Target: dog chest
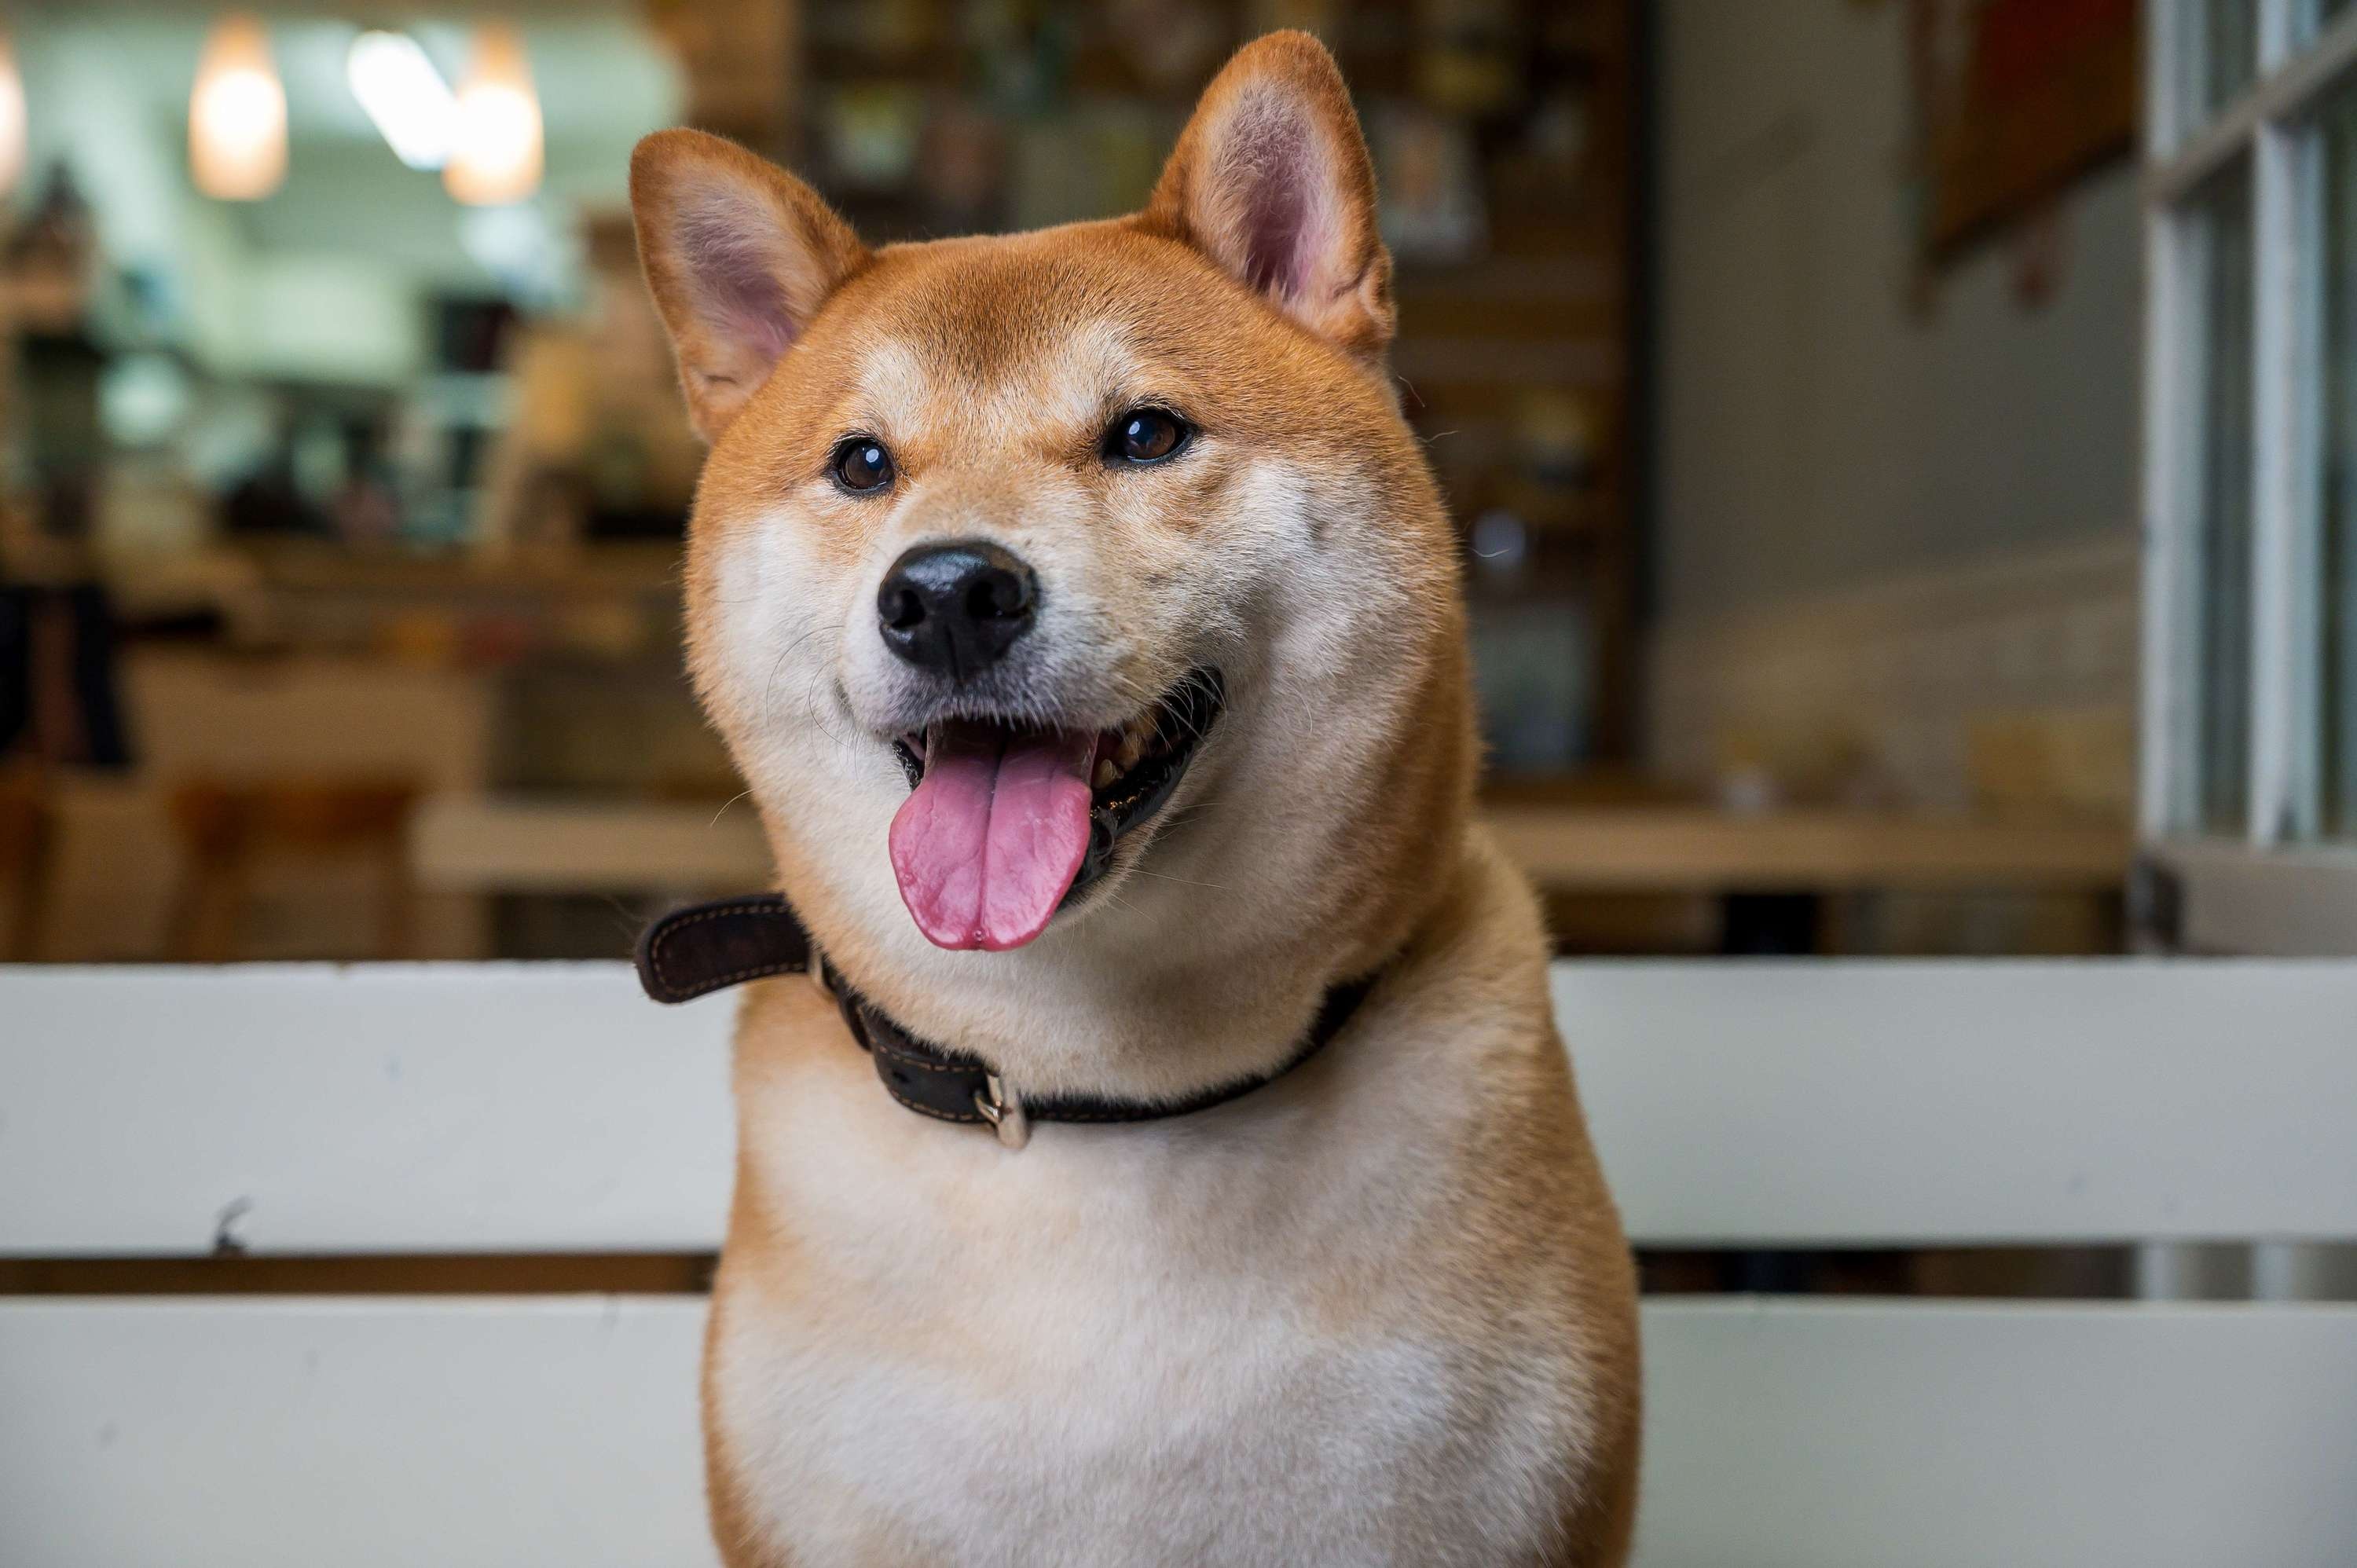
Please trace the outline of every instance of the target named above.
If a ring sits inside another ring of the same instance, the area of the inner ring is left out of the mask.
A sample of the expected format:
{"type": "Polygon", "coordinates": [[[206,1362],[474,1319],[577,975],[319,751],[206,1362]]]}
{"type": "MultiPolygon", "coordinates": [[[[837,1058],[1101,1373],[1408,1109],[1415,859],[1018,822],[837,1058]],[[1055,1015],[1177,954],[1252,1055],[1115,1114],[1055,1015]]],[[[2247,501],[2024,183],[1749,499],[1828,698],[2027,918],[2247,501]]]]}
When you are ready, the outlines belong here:
{"type": "Polygon", "coordinates": [[[912,1561],[1019,1564],[1491,1563],[1541,1530],[1572,1441],[1557,1387],[1520,1387],[1448,1349],[1405,1334],[1321,1332],[1295,1303],[1203,1286],[1073,1291],[1069,1278],[1059,1291],[985,1291],[966,1298],[963,1328],[926,1344],[897,1345],[893,1335],[731,1313],[715,1338],[711,1396],[721,1460],[798,1563],[863,1561],[877,1541],[923,1543],[912,1561]]]}
{"type": "Polygon", "coordinates": [[[1023,1563],[1490,1563],[1543,1529],[1584,1434],[1568,1347],[1507,1342],[1448,1316],[1456,1282],[1401,1251],[1433,1222],[1410,1160],[1238,1120],[1232,1147],[1205,1147],[1202,1133],[1050,1131],[1012,1156],[981,1134],[920,1123],[868,1091],[770,1142],[748,1167],[796,1234],[791,1248],[740,1223],[721,1283],[708,1391],[719,1464],[802,1563],[869,1560],[876,1541],[909,1542],[915,1561],[1023,1563]]]}

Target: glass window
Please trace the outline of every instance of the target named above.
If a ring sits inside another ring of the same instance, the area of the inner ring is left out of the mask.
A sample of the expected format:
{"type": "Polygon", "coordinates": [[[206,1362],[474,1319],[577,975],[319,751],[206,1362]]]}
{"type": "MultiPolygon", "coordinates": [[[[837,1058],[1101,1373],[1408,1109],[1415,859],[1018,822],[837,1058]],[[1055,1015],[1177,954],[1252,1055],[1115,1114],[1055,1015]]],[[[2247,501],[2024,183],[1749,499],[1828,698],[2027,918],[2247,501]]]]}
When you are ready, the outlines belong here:
{"type": "Polygon", "coordinates": [[[2357,0],[2159,0],[2155,79],[2167,87],[2169,146],[2157,146],[2147,176],[2149,262],[2147,489],[2154,503],[2144,605],[2149,652],[2142,743],[2143,820],[2179,877],[2178,908],[2208,945],[2229,950],[2357,953],[2349,905],[2357,889],[2357,77],[2348,51],[2357,41],[2357,0]],[[2206,840],[2200,856],[2180,855],[2168,839],[2206,840]],[[2260,34],[2281,43],[2259,60],[2260,34]]]}
{"type": "Polygon", "coordinates": [[[2310,43],[2322,29],[2349,9],[2357,0],[2290,0],[2294,44],[2297,48],[2310,43]]]}
{"type": "Polygon", "coordinates": [[[2197,273],[2201,321],[2190,348],[2197,359],[2190,382],[2200,390],[2186,450],[2193,466],[2189,493],[2194,504],[2199,614],[2197,643],[2186,650],[2196,672],[2192,825],[2213,832],[2240,833],[2247,822],[2249,777],[2252,530],[2252,194],[2249,164],[2244,159],[2210,182],[2191,202],[2186,215],[2197,273]]]}
{"type": "Polygon", "coordinates": [[[2253,81],[2256,64],[2258,0],[2179,0],[2177,22],[2189,47],[2179,51],[2176,81],[2190,114],[2188,128],[2238,95],[2253,81]]]}
{"type": "Polygon", "coordinates": [[[2321,220],[2322,402],[2319,423],[2320,501],[2322,679],[2320,728],[2324,832],[2335,837],[2357,837],[2357,88],[2350,88],[2331,101],[2321,118],[2322,209],[2321,220]]]}

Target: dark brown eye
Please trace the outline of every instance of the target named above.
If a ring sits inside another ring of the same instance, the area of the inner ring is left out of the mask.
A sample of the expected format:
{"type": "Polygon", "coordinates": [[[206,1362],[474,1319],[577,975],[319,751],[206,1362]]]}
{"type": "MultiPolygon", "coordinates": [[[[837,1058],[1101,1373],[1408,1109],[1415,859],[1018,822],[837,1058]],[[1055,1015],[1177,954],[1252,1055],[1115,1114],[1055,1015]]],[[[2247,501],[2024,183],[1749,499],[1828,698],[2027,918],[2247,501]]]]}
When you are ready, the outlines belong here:
{"type": "Polygon", "coordinates": [[[870,492],[889,485],[894,477],[894,467],[888,452],[877,442],[868,437],[853,437],[839,444],[832,456],[831,467],[834,478],[842,488],[852,492],[870,492]]]}
{"type": "Polygon", "coordinates": [[[1183,447],[1189,435],[1189,427],[1174,414],[1161,409],[1139,408],[1119,417],[1106,434],[1105,456],[1135,464],[1151,464],[1168,458],[1183,447]]]}

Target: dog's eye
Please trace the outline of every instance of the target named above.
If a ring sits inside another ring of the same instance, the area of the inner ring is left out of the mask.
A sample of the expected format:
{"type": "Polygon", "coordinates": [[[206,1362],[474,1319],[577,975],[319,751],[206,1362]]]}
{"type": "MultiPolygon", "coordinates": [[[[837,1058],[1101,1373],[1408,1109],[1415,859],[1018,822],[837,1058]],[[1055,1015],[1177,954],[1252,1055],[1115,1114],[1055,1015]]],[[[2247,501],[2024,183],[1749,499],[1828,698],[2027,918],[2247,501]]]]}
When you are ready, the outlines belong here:
{"type": "Polygon", "coordinates": [[[842,488],[852,492],[871,492],[889,485],[894,477],[894,465],[887,449],[878,442],[865,436],[846,439],[836,446],[830,460],[832,476],[842,488]]]}
{"type": "Polygon", "coordinates": [[[1184,446],[1190,432],[1187,425],[1174,414],[1159,408],[1138,408],[1118,417],[1107,432],[1104,446],[1106,457],[1135,464],[1153,464],[1170,457],[1184,446]]]}

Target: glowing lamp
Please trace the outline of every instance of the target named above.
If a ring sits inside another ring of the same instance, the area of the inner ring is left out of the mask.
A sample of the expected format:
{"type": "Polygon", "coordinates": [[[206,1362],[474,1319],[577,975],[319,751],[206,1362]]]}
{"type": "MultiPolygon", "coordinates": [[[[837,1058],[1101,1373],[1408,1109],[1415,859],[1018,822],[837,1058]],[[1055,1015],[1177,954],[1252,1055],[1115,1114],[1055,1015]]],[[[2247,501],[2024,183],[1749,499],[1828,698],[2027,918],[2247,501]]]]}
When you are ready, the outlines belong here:
{"type": "Polygon", "coordinates": [[[10,193],[22,176],[26,163],[27,141],[27,117],[23,84],[8,38],[0,33],[0,199],[10,193]]]}
{"type": "Polygon", "coordinates": [[[492,25],[478,29],[469,71],[458,89],[456,137],[444,174],[445,187],[456,199],[472,205],[500,205],[522,201],[538,189],[544,167],[544,133],[541,111],[522,38],[511,27],[492,25]]]}
{"type": "Polygon", "coordinates": [[[201,53],[190,102],[189,164],[196,187],[206,195],[222,200],[256,200],[272,193],[285,179],[287,159],[286,102],[263,24],[248,15],[224,17],[210,32],[201,53]]]}

